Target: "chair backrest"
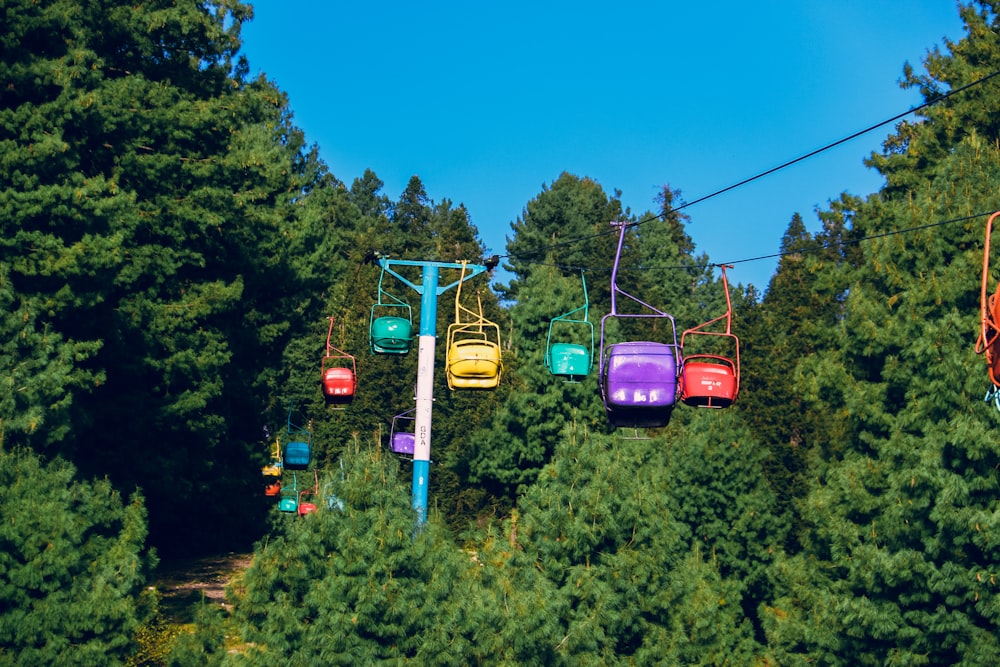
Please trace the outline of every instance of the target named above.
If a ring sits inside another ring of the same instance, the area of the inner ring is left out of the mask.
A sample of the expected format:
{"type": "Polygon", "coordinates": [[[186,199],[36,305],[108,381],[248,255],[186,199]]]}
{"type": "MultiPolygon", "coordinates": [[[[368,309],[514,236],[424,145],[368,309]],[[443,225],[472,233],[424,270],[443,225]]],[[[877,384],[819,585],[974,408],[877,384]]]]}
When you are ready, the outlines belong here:
{"type": "Polygon", "coordinates": [[[284,457],[284,468],[291,470],[300,470],[308,468],[311,458],[310,446],[307,442],[299,441],[292,441],[285,444],[284,457]]]}

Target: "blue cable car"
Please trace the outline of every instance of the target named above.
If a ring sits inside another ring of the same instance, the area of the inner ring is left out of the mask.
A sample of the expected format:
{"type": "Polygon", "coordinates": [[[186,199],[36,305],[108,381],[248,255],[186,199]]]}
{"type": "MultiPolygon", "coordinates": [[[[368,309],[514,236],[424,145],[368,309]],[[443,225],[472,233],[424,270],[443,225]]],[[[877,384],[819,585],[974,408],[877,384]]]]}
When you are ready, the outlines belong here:
{"type": "Polygon", "coordinates": [[[283,465],[286,470],[306,470],[311,462],[311,450],[310,446],[311,436],[309,429],[298,426],[292,423],[291,418],[292,409],[290,406],[286,429],[289,440],[284,446],[283,465]]]}

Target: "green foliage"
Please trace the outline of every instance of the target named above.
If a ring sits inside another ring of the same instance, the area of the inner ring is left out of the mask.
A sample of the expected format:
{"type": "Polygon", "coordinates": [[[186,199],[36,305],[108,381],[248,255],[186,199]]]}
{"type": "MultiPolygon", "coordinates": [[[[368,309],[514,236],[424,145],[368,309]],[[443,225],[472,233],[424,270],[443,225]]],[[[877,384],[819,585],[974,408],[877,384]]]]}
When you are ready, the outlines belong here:
{"type": "MultiPolygon", "coordinates": [[[[633,223],[624,240],[619,286],[674,315],[680,332],[724,313],[725,296],[708,257],[697,254],[678,209],[679,191],[663,188],[659,213],[635,217],[591,179],[563,173],[525,206],[506,248],[513,281],[497,289],[510,306],[504,310],[484,276],[463,286],[463,304],[482,298],[486,316],[502,326],[506,376],[496,392],[449,392],[437,373],[430,520],[415,533],[408,467],[385,449],[391,416],[412,407],[416,357],[368,354],[368,324],[380,271],[363,259],[373,250],[404,259],[481,262],[486,253],[465,207],[431,199],[417,175],[394,200],[371,170],[347,187],[332,175],[292,122],[288,100],[272,81],[250,79],[238,52],[240,27],[251,9],[235,1],[131,6],[18,1],[7,7],[0,72],[6,88],[0,120],[0,450],[0,664],[88,664],[139,659],[134,640],[155,629],[139,591],[148,562],[143,502],[122,503],[119,489],[142,487],[159,540],[182,534],[200,550],[265,531],[259,469],[292,404],[296,422],[309,425],[321,485],[345,502],[302,517],[273,512],[251,568],[231,591],[232,618],[206,606],[170,656],[171,664],[365,664],[384,661],[450,665],[707,664],[994,664],[999,660],[997,414],[981,400],[987,373],[974,353],[983,214],[995,209],[1000,175],[996,79],[920,111],[921,123],[902,123],[871,162],[887,179],[883,191],[863,199],[844,193],[821,214],[816,234],[795,214],[782,241],[782,260],[763,300],[732,288],[744,372],[738,406],[720,412],[679,406],[670,425],[636,441],[607,426],[593,374],[576,385],[551,377],[543,362],[549,321],[581,304],[580,271],[586,269],[594,325],[610,308],[608,272],[617,240],[612,219],[633,223]],[[325,406],[318,385],[329,315],[336,317],[331,344],[358,358],[359,393],[346,411],[325,406]],[[93,482],[80,482],[63,458],[44,466],[24,446],[66,456],[93,482]],[[227,624],[239,631],[234,653],[227,653],[227,624]]],[[[931,99],[1000,69],[997,2],[979,0],[961,8],[968,35],[928,54],[923,75],[906,66],[903,83],[931,99]]],[[[609,322],[609,335],[669,339],[664,321],[609,322]]],[[[440,341],[453,317],[455,291],[441,297],[435,317],[440,341]]],[[[393,278],[391,288],[420,312],[419,295],[393,278]]]]}
{"type": "Polygon", "coordinates": [[[133,649],[132,635],[152,611],[140,594],[153,558],[145,551],[146,523],[143,501],[137,494],[125,505],[107,480],[80,481],[73,466],[58,459],[46,465],[26,450],[1,450],[0,455],[0,629],[0,665],[88,665],[120,662],[133,649]]]}
{"type": "Polygon", "coordinates": [[[193,631],[179,633],[164,663],[172,667],[218,667],[224,664],[227,653],[224,619],[221,611],[204,600],[195,613],[194,626],[193,631]]]}
{"type": "MultiPolygon", "coordinates": [[[[997,508],[997,482],[994,470],[1000,459],[993,436],[997,418],[980,400],[985,372],[971,350],[976,328],[980,226],[950,223],[922,232],[889,236],[863,245],[864,261],[856,265],[833,346],[800,365],[809,410],[844,413],[849,437],[840,447],[841,459],[816,468],[820,480],[803,505],[803,515],[811,524],[805,551],[793,567],[824,572],[806,583],[811,593],[795,587],[790,595],[823,608],[820,618],[840,617],[842,625],[834,625],[835,641],[804,616],[807,609],[788,609],[789,596],[774,606],[789,616],[770,627],[783,638],[794,636],[811,656],[832,653],[847,664],[987,664],[996,659],[996,615],[985,601],[993,584],[986,575],[998,557],[992,541],[979,539],[997,508]],[[790,633],[788,617],[795,616],[807,626],[790,633]]],[[[903,201],[873,199],[857,209],[854,220],[857,231],[913,227],[926,220],[946,220],[985,208],[1000,181],[1000,154],[973,137],[936,165],[926,186],[903,201]]]]}
{"type": "Polygon", "coordinates": [[[140,485],[149,501],[154,539],[165,546],[183,545],[167,537],[193,533],[187,517],[196,506],[204,517],[227,518],[230,530],[207,529],[199,538],[207,543],[240,540],[259,517],[232,509],[254,487],[249,447],[260,435],[265,383],[281,360],[278,354],[304,313],[314,309],[321,277],[309,270],[313,250],[322,249],[327,197],[308,197],[316,189],[334,185],[291,122],[286,99],[269,81],[246,81],[246,64],[237,57],[240,25],[251,14],[248,6],[229,0],[205,6],[197,2],[160,7],[91,3],[83,12],[73,3],[15,2],[9,9],[1,69],[7,91],[0,114],[0,140],[5,158],[0,164],[0,252],[4,260],[3,298],[18,315],[4,322],[13,361],[4,401],[17,415],[5,413],[8,440],[64,454],[88,474],[107,474],[120,489],[140,485]],[[214,503],[203,502],[210,488],[214,503]]]}
{"type": "Polygon", "coordinates": [[[383,659],[415,658],[427,649],[420,638],[435,624],[440,599],[447,594],[458,563],[457,556],[447,549],[447,537],[433,525],[414,537],[414,518],[404,484],[397,479],[398,463],[376,450],[345,454],[345,479],[334,484],[334,492],[346,503],[343,510],[324,507],[303,518],[282,516],[287,522],[280,535],[259,546],[250,569],[245,574],[233,610],[245,640],[252,643],[238,664],[269,664],[278,659],[300,664],[357,664],[383,659]]]}
{"type": "MultiPolygon", "coordinates": [[[[923,122],[902,121],[897,127],[897,133],[885,141],[882,154],[873,154],[868,162],[887,178],[886,193],[904,196],[908,190],[919,189],[937,163],[945,159],[953,148],[967,137],[977,135],[992,143],[1000,136],[1000,128],[994,112],[1000,83],[995,77],[943,102],[926,107],[917,113],[923,122]]],[[[966,36],[958,41],[945,40],[945,51],[935,45],[924,59],[925,72],[917,74],[909,63],[905,65],[901,87],[918,89],[926,102],[934,102],[942,95],[973,83],[1000,70],[1000,5],[994,0],[974,0],[958,8],[965,24],[966,36]]]]}

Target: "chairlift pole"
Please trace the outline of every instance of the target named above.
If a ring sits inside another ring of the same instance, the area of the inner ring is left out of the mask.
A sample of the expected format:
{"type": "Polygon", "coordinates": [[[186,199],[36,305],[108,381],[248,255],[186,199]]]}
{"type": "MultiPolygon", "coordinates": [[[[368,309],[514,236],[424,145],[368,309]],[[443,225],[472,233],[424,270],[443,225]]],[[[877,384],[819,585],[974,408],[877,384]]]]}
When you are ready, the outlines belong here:
{"type": "Polygon", "coordinates": [[[415,437],[413,460],[412,506],[416,513],[418,528],[423,526],[427,518],[432,422],[433,392],[436,343],[437,297],[466,280],[486,271],[487,266],[466,264],[464,276],[453,282],[443,286],[439,285],[440,269],[462,270],[464,264],[427,261],[394,260],[387,258],[378,258],[379,265],[421,296],[420,325],[418,335],[418,364],[416,388],[415,437]],[[395,265],[422,267],[421,284],[413,283],[391,268],[395,265]]]}

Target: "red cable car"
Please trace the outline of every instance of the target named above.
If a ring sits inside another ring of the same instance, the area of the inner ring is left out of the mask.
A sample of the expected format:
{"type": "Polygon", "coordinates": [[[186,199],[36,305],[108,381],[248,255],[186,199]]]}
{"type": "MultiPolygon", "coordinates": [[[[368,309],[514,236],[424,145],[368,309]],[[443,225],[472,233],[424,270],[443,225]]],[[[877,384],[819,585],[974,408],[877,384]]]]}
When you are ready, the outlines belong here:
{"type": "Polygon", "coordinates": [[[1000,282],[992,295],[989,294],[989,265],[992,225],[995,219],[1000,216],[1000,211],[996,211],[988,219],[986,225],[984,257],[981,288],[981,331],[976,343],[975,350],[977,354],[984,354],[988,367],[989,376],[993,386],[987,394],[986,401],[995,400],[998,408],[1000,408],[1000,282]]]}
{"type": "Polygon", "coordinates": [[[297,512],[301,517],[317,510],[317,503],[303,500],[305,496],[312,496],[314,501],[317,495],[319,487],[318,478],[318,471],[314,470],[314,487],[306,488],[298,493],[297,512]]]}
{"type": "Polygon", "coordinates": [[[702,324],[687,330],[681,335],[681,349],[687,351],[685,338],[689,336],[712,336],[732,339],[736,354],[731,358],[716,354],[703,353],[685,354],[682,361],[681,382],[681,399],[684,404],[698,407],[717,408],[727,407],[735,402],[739,391],[740,370],[739,357],[739,339],[731,332],[732,316],[732,308],[726,273],[726,268],[732,268],[732,265],[720,265],[727,306],[725,313],[702,324]],[[725,321],[725,332],[705,331],[704,329],[723,320],[725,321]]]}
{"type": "Polygon", "coordinates": [[[357,375],[355,358],[332,346],[331,342],[334,320],[331,315],[326,346],[326,350],[321,365],[321,382],[324,397],[328,405],[342,406],[350,403],[354,398],[357,388],[357,375]]]}

